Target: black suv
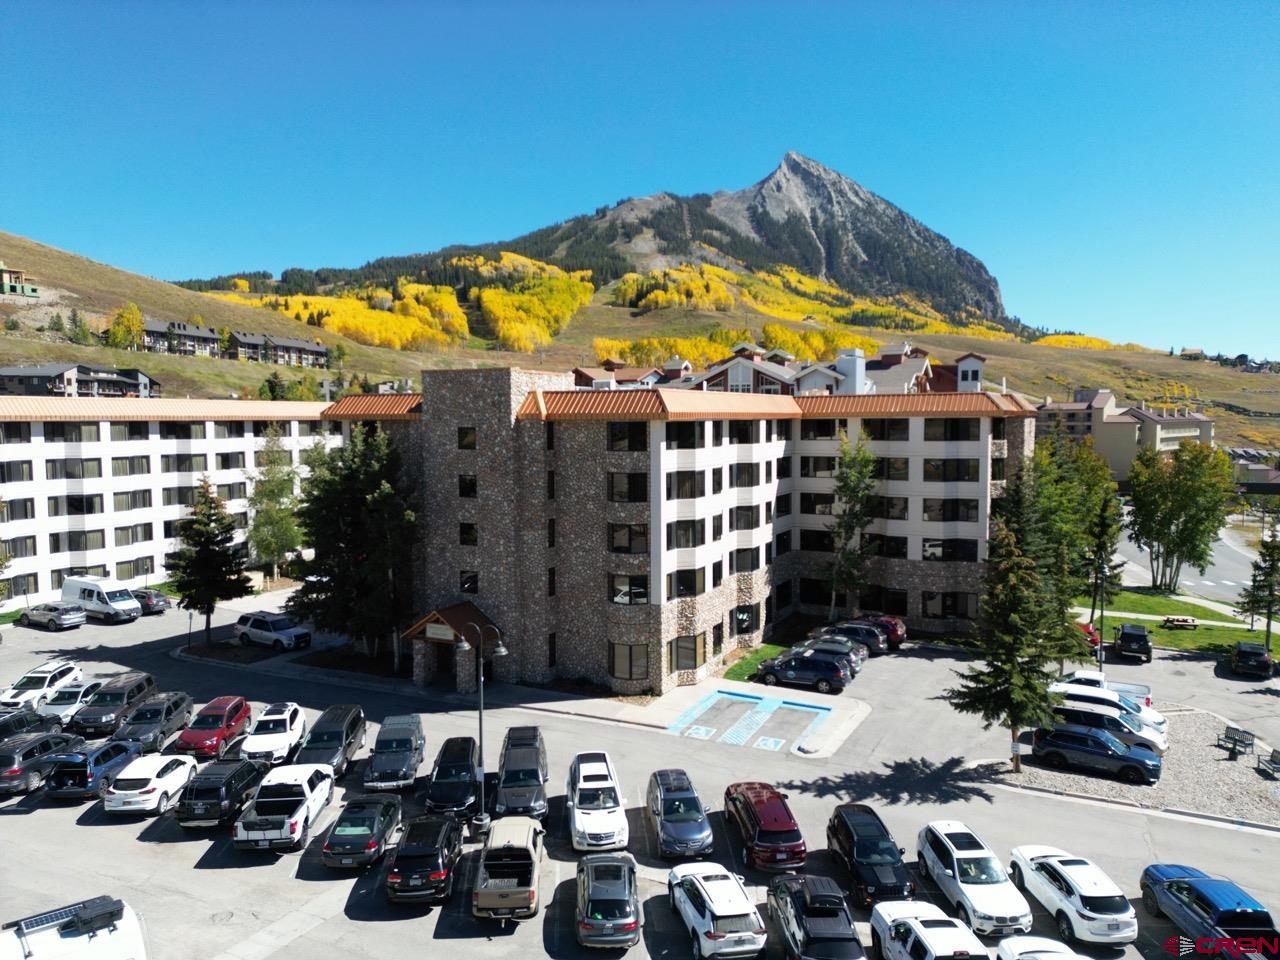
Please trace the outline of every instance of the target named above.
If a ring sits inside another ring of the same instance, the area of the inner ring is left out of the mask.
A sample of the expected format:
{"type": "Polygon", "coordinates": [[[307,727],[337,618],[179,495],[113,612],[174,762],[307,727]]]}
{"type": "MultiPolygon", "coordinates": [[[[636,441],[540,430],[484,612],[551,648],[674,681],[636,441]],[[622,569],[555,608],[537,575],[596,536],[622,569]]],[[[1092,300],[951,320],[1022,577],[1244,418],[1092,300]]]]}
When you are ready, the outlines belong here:
{"type": "Polygon", "coordinates": [[[758,676],[765,685],[771,686],[781,683],[812,686],[820,693],[840,692],[852,681],[852,674],[848,660],[816,650],[805,649],[799,652],[786,654],[777,658],[764,661],[758,666],[758,676]]]}
{"type": "Polygon", "coordinates": [[[499,770],[499,781],[494,800],[494,813],[499,816],[509,815],[526,816],[544,821],[548,811],[547,797],[545,785],[549,778],[545,746],[540,728],[533,726],[510,727],[503,744],[499,770]]]}
{"type": "Polygon", "coordinates": [[[29,708],[25,708],[0,714],[0,742],[25,734],[43,732],[60,733],[62,729],[61,721],[56,717],[45,716],[29,708]]]}
{"type": "Polygon", "coordinates": [[[391,856],[384,886],[387,899],[392,902],[435,901],[446,901],[452,893],[459,860],[462,853],[462,827],[452,816],[429,815],[405,822],[401,837],[391,856]]]}
{"type": "Polygon", "coordinates": [[[412,786],[424,759],[425,743],[420,718],[415,714],[388,716],[383,721],[376,738],[373,750],[363,776],[365,790],[396,790],[412,786]]]}
{"type": "Polygon", "coordinates": [[[248,760],[224,760],[210,763],[199,769],[188,783],[173,810],[174,817],[181,827],[191,828],[233,823],[243,808],[253,797],[259,784],[270,767],[270,763],[248,760]]]}
{"type": "Polygon", "coordinates": [[[449,814],[463,820],[469,820],[479,813],[479,789],[482,775],[476,741],[470,737],[455,737],[444,740],[435,760],[424,796],[425,807],[432,813],[449,814]]]}
{"type": "Polygon", "coordinates": [[[185,728],[190,721],[193,711],[193,701],[186,692],[165,692],[151,695],[139,703],[130,711],[110,739],[139,742],[143,752],[160,752],[171,738],[185,728]]]}
{"type": "Polygon", "coordinates": [[[1114,628],[1115,638],[1113,648],[1116,655],[1138,658],[1150,663],[1153,657],[1153,646],[1148,629],[1144,626],[1132,624],[1124,624],[1114,628]]]}
{"type": "Polygon", "coordinates": [[[827,845],[834,855],[843,862],[853,878],[853,903],[868,908],[880,901],[912,899],[915,893],[915,885],[902,859],[903,850],[894,839],[881,819],[871,807],[864,804],[847,803],[836,806],[827,825],[827,845]]]}
{"type": "Polygon", "coordinates": [[[1273,675],[1274,667],[1273,662],[1264,645],[1260,643],[1242,641],[1237,643],[1232,652],[1231,659],[1231,670],[1238,675],[1250,675],[1263,678],[1269,678],[1273,675]]]}
{"type": "Polygon", "coordinates": [[[49,775],[56,763],[59,755],[77,751],[85,744],[82,737],[64,734],[34,733],[12,738],[0,744],[0,793],[30,793],[39,788],[49,775]]]}
{"type": "Polygon", "coordinates": [[[333,768],[335,778],[343,776],[358,751],[364,747],[366,739],[365,720],[362,708],[354,704],[339,704],[328,707],[317,719],[293,760],[292,764],[326,764],[333,768]]]}
{"type": "Polygon", "coordinates": [[[72,729],[90,739],[110,736],[119,727],[124,717],[136,703],[156,691],[156,682],[150,674],[139,672],[129,672],[106,680],[94,695],[76,713],[71,722],[72,729]]]}

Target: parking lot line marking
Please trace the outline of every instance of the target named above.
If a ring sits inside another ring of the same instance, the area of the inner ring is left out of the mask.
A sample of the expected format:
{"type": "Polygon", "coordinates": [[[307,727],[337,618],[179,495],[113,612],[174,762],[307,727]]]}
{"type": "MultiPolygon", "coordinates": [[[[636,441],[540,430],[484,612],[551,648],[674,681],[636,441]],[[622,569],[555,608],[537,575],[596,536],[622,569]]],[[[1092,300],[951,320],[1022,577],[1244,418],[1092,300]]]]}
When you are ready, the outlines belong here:
{"type": "Polygon", "coordinates": [[[1235,582],[1227,580],[1220,581],[1221,585],[1229,586],[1233,586],[1240,585],[1235,582]]]}
{"type": "Polygon", "coordinates": [[[684,731],[683,736],[703,740],[710,740],[716,732],[716,728],[695,725],[690,727],[684,731]]]}
{"type": "Polygon", "coordinates": [[[763,700],[734,724],[728,731],[719,738],[719,742],[741,746],[767,722],[769,718],[781,705],[781,700],[763,700]]]}
{"type": "Polygon", "coordinates": [[[786,741],[780,738],[764,737],[759,737],[756,741],[753,747],[757,749],[761,749],[771,751],[779,751],[786,741]]]}

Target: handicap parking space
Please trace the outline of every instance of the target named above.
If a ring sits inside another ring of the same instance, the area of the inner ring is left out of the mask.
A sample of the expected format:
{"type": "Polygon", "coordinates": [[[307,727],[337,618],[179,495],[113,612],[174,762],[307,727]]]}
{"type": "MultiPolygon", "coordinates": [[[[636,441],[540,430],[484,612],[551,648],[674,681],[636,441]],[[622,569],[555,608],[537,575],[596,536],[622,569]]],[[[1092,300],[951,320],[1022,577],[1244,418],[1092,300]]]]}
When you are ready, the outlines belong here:
{"type": "Polygon", "coordinates": [[[668,727],[668,731],[683,737],[773,752],[789,751],[810,735],[831,716],[830,708],[805,703],[800,701],[717,690],[703,698],[683,713],[668,727]]]}

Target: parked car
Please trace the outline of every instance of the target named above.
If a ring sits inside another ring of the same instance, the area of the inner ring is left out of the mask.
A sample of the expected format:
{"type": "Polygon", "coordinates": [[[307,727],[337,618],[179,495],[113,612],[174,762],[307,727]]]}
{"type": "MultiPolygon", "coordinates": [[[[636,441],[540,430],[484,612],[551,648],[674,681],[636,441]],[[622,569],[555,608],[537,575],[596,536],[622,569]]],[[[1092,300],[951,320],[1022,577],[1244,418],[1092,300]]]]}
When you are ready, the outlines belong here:
{"type": "Polygon", "coordinates": [[[983,958],[988,956],[987,949],[970,928],[945,914],[939,907],[928,901],[888,901],[876,904],[871,913],[870,922],[873,954],[880,960],[957,960],[968,957],[983,958]]]}
{"type": "Polygon", "coordinates": [[[1149,632],[1145,626],[1134,624],[1123,624],[1113,628],[1114,634],[1113,651],[1116,655],[1140,659],[1147,663],[1151,663],[1153,656],[1153,646],[1149,632]]]}
{"type": "Polygon", "coordinates": [[[622,789],[618,781],[616,770],[608,754],[602,751],[578,753],[571,762],[566,783],[566,807],[570,837],[573,848],[578,851],[601,851],[625,849],[629,841],[629,831],[622,789]]]}
{"type": "Polygon", "coordinates": [[[922,876],[932,880],[946,901],[954,906],[962,922],[981,935],[1002,936],[1014,933],[1030,933],[1033,916],[1026,900],[1010,880],[999,859],[973,831],[960,821],[933,821],[920,830],[917,843],[918,869],[922,876]]]}
{"type": "Polygon", "coordinates": [[[1143,747],[1125,745],[1108,733],[1091,727],[1061,726],[1051,731],[1039,730],[1033,736],[1033,755],[1047,766],[1058,769],[1073,767],[1112,774],[1127,782],[1135,784],[1153,784],[1159,780],[1162,770],[1162,758],[1143,747]]]}
{"type": "Polygon", "coordinates": [[[851,894],[853,903],[868,908],[878,901],[912,899],[916,892],[915,883],[902,859],[905,849],[900,847],[874,809],[866,804],[844,803],[834,809],[828,822],[826,834],[828,848],[844,865],[853,879],[851,894]]]}
{"type": "Polygon", "coordinates": [[[389,716],[384,719],[375,740],[374,746],[363,776],[364,787],[368,790],[396,790],[412,786],[415,781],[418,769],[424,761],[425,743],[420,717],[416,714],[389,716]]]}
{"type": "Polygon", "coordinates": [[[793,655],[802,655],[807,651],[823,654],[842,660],[848,667],[852,678],[856,678],[862,671],[866,657],[865,646],[858,642],[837,634],[825,634],[807,638],[792,647],[789,652],[793,655]]]}
{"type": "Polygon", "coordinates": [[[178,691],[152,694],[133,708],[112,735],[112,739],[139,742],[143,752],[161,751],[172,737],[184,729],[191,718],[194,704],[187,693],[178,691]]]}
{"type": "Polygon", "coordinates": [[[1121,710],[1112,707],[1068,701],[1054,708],[1054,712],[1060,718],[1060,725],[1089,728],[1107,732],[1126,745],[1143,747],[1162,757],[1168,747],[1168,740],[1162,733],[1141,723],[1121,710]]]}
{"type": "Polygon", "coordinates": [[[852,618],[855,622],[860,621],[868,622],[880,627],[886,633],[891,650],[898,650],[908,637],[905,623],[900,617],[876,611],[863,611],[859,616],[852,618]]]}
{"type": "Polygon", "coordinates": [[[1231,880],[1211,876],[1196,868],[1175,864],[1156,863],[1145,868],[1139,881],[1144,907],[1155,917],[1166,917],[1181,932],[1198,943],[1206,938],[1216,941],[1250,938],[1257,949],[1236,949],[1233,955],[1241,958],[1262,957],[1274,960],[1277,955],[1274,946],[1280,936],[1273,918],[1260,902],[1231,880]]]}
{"type": "Polygon", "coordinates": [[[1091,623],[1085,622],[1076,622],[1075,626],[1081,632],[1091,648],[1096,650],[1101,642],[1101,636],[1096,628],[1091,623]]]}
{"type": "Polygon", "coordinates": [[[160,591],[152,589],[136,589],[131,592],[133,597],[139,604],[143,616],[165,613],[172,605],[169,597],[160,591]]]}
{"type": "Polygon", "coordinates": [[[683,928],[688,930],[695,957],[755,957],[763,953],[767,940],[767,929],[744,885],[742,878],[716,863],[699,861],[676,865],[668,875],[668,899],[683,928]]]}
{"type": "Polygon", "coordinates": [[[82,669],[71,660],[55,659],[46,662],[27,672],[0,695],[0,711],[28,708],[38,711],[52,695],[64,687],[82,680],[82,669]]]}
{"type": "Polygon", "coordinates": [[[82,706],[86,704],[102,685],[101,681],[69,683],[48,698],[45,704],[40,707],[38,713],[55,719],[64,727],[70,726],[72,719],[82,706]]]}
{"type": "Polygon", "coordinates": [[[1051,693],[1061,694],[1065,705],[1076,703],[1087,705],[1107,706],[1125,713],[1142,724],[1152,728],[1164,736],[1167,730],[1167,720],[1159,711],[1138,701],[1119,691],[1085,685],[1059,682],[1051,685],[1049,689],[1051,693]]]}
{"type": "Polygon", "coordinates": [[[1102,671],[1095,670],[1078,670],[1062,678],[1062,682],[1078,685],[1094,686],[1119,692],[1148,707],[1153,707],[1152,690],[1148,685],[1123,682],[1107,679],[1102,671]]]}
{"type": "Polygon", "coordinates": [[[231,743],[244,733],[251,718],[251,708],[244,696],[229,695],[216,697],[198,711],[186,729],[181,732],[175,744],[175,751],[205,758],[214,757],[222,759],[231,743]]]}
{"type": "Polygon", "coordinates": [[[63,734],[39,732],[12,737],[0,743],[0,794],[32,793],[45,782],[56,763],[59,755],[79,750],[85,744],[82,737],[63,734]]]}
{"type": "Polygon", "coordinates": [[[393,794],[379,794],[356,797],[347,801],[330,829],[322,848],[322,861],[326,866],[334,868],[362,867],[381,859],[401,822],[401,799],[393,794]]]}
{"type": "Polygon", "coordinates": [[[343,776],[357,753],[366,744],[366,725],[362,708],[355,704],[338,704],[327,707],[316,720],[296,754],[293,762],[299,764],[326,764],[333,768],[336,777],[343,776]]]}
{"type": "Polygon", "coordinates": [[[311,632],[299,625],[290,615],[260,611],[255,613],[247,613],[240,616],[234,628],[235,635],[241,644],[246,646],[253,644],[268,646],[279,652],[289,650],[309,648],[311,641],[311,632]]]}
{"type": "Polygon", "coordinates": [[[1136,913],[1122,891],[1100,868],[1090,861],[1050,846],[1027,845],[1012,848],[1009,872],[1014,884],[1040,903],[1055,921],[1060,938],[1067,944],[1075,940],[1104,944],[1125,944],[1134,942],[1139,934],[1136,913]]]}
{"type": "Polygon", "coordinates": [[[101,687],[75,714],[72,720],[72,729],[90,739],[109,736],[118,728],[124,717],[133,706],[156,690],[155,680],[150,674],[141,672],[128,672],[104,680],[101,687]]]}
{"type": "Polygon", "coordinates": [[[147,754],[134,759],[119,772],[103,799],[104,812],[123,814],[151,813],[157,815],[164,814],[177,802],[196,771],[197,762],[189,756],[156,754],[147,754]]]}
{"type": "Polygon", "coordinates": [[[545,819],[548,810],[546,788],[549,776],[544,742],[539,728],[532,726],[510,728],[505,737],[499,765],[499,780],[494,801],[494,814],[499,815],[531,816],[540,820],[545,819]]]}
{"type": "Polygon", "coordinates": [[[1240,641],[1234,647],[1231,656],[1231,669],[1234,674],[1269,678],[1275,673],[1275,667],[1272,659],[1268,653],[1264,644],[1244,641],[1240,641]]]}
{"type": "Polygon", "coordinates": [[[787,804],[787,797],[770,784],[753,781],[729,784],[724,795],[724,814],[727,822],[735,826],[743,842],[742,855],[744,866],[765,870],[793,870],[802,868],[806,857],[806,845],[796,821],[787,804]]]}
{"type": "Polygon", "coordinates": [[[431,815],[406,821],[399,840],[390,855],[384,888],[387,899],[392,902],[447,901],[452,894],[462,853],[463,833],[461,824],[453,816],[431,815]]]}
{"type": "Polygon", "coordinates": [[[535,917],[540,910],[539,879],[543,848],[544,829],[536,819],[524,816],[514,816],[494,822],[488,833],[481,856],[472,893],[472,913],[475,917],[517,921],[535,917]]]}
{"type": "Polygon", "coordinates": [[[784,683],[812,687],[821,693],[840,693],[852,680],[852,672],[848,661],[841,657],[812,650],[805,650],[798,653],[791,653],[763,661],[757,669],[757,674],[763,684],[770,686],[784,683]]]}
{"type": "Polygon", "coordinates": [[[79,603],[73,602],[54,601],[35,605],[24,611],[18,618],[18,623],[23,626],[39,626],[51,632],[77,628],[85,623],[87,618],[84,608],[79,603]]]}
{"type": "Polygon", "coordinates": [[[710,854],[714,846],[714,837],[707,814],[687,774],[681,769],[663,769],[653,773],[650,778],[646,795],[646,816],[655,835],[659,853],[662,857],[700,857],[710,854]]]}
{"type": "Polygon", "coordinates": [[[788,876],[776,877],[769,885],[767,896],[767,910],[776,930],[782,935],[785,956],[799,960],[860,960],[864,953],[841,889],[831,878],[818,875],[788,876]]]}
{"type": "Polygon", "coordinates": [[[58,799],[80,799],[103,798],[118,773],[141,754],[141,745],[135,742],[106,741],[93,746],[85,745],[77,751],[58,754],[53,759],[53,766],[46,783],[46,796],[58,799]]]}
{"type": "Polygon", "coordinates": [[[195,828],[233,823],[239,816],[244,806],[252,800],[262,779],[270,768],[267,762],[237,759],[211,762],[198,769],[182,794],[174,810],[174,818],[183,828],[195,828]]]}
{"type": "Polygon", "coordinates": [[[96,576],[71,576],[63,579],[61,598],[63,602],[79,604],[88,616],[115,623],[131,622],[141,616],[141,608],[128,589],[119,581],[112,578],[96,576]]]}
{"type": "Polygon", "coordinates": [[[582,946],[626,949],[639,943],[641,928],[641,911],[639,903],[636,862],[628,853],[592,853],[579,860],[577,867],[575,925],[577,941],[582,946]]]}
{"type": "Polygon", "coordinates": [[[28,707],[16,710],[0,713],[0,744],[14,737],[36,733],[61,733],[64,727],[59,718],[39,713],[28,707]]]}
{"type": "Polygon", "coordinates": [[[310,830],[332,798],[334,787],[333,769],[327,765],[311,764],[303,765],[293,764],[275,768],[266,773],[259,784],[253,799],[242,810],[233,827],[233,845],[238,849],[286,849],[301,850],[306,848],[310,830]]]}
{"type": "Polygon", "coordinates": [[[306,734],[307,724],[304,713],[298,704],[291,702],[272,703],[264,708],[248,735],[240,744],[240,756],[246,759],[259,760],[275,765],[288,761],[306,734]]]}
{"type": "Polygon", "coordinates": [[[844,620],[817,628],[821,635],[842,637],[860,643],[866,647],[870,655],[877,656],[889,652],[890,646],[887,633],[876,624],[854,620],[844,620]]]}
{"type": "Polygon", "coordinates": [[[1085,959],[1063,943],[1048,938],[1028,935],[1019,935],[1003,938],[997,946],[996,960],[1083,960],[1085,959]]]}
{"type": "Polygon", "coordinates": [[[436,756],[426,788],[424,802],[428,811],[439,814],[448,814],[467,822],[479,812],[479,791],[483,774],[480,768],[477,743],[472,737],[453,737],[445,740],[436,756]]]}

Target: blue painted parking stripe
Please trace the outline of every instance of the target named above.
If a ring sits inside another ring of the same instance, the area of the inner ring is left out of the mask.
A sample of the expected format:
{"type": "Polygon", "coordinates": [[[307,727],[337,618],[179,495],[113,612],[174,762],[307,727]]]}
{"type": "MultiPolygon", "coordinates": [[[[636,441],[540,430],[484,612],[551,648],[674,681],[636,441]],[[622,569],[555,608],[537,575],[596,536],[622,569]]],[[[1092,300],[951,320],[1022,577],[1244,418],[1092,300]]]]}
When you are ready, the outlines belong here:
{"type": "Polygon", "coordinates": [[[724,734],[719,738],[719,742],[741,746],[763,726],[774,712],[781,706],[782,701],[774,699],[762,700],[756,707],[741,718],[724,734]]]}
{"type": "Polygon", "coordinates": [[[779,751],[786,741],[780,738],[762,737],[756,740],[753,748],[771,751],[779,751]]]}

